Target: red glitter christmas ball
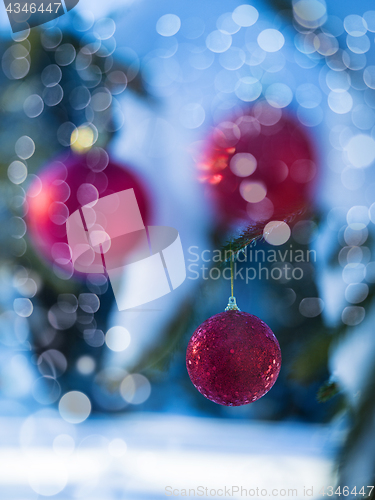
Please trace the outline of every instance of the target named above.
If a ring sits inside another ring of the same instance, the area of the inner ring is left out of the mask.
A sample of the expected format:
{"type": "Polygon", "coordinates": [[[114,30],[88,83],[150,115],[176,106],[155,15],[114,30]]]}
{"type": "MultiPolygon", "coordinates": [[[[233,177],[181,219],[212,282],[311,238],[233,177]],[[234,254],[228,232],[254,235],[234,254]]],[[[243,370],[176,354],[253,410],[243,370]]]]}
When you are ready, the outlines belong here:
{"type": "Polygon", "coordinates": [[[198,163],[199,180],[207,185],[206,196],[216,205],[222,224],[229,224],[237,220],[245,220],[251,222],[281,220],[306,208],[311,202],[317,175],[317,168],[311,139],[307,131],[296,118],[284,110],[271,107],[263,100],[218,125],[209,138],[201,159],[198,163]]]}
{"type": "Polygon", "coordinates": [[[227,406],[240,406],[256,401],[267,393],[273,386],[279,374],[281,365],[281,353],[278,341],[269,327],[257,317],[248,313],[234,310],[229,310],[213,316],[200,325],[193,335],[188,344],[186,360],[188,373],[193,384],[202,395],[215,403],[227,406]]]}
{"type": "Polygon", "coordinates": [[[148,198],[142,182],[131,169],[112,160],[102,148],[94,148],[86,154],[76,154],[71,152],[67,155],[58,157],[43,168],[35,178],[27,193],[28,210],[27,217],[28,232],[31,240],[39,255],[49,263],[52,263],[69,274],[73,273],[70,250],[67,239],[66,222],[69,216],[82,206],[88,203],[94,203],[98,199],[126,189],[133,188],[144,223],[147,224],[149,216],[148,198]]]}

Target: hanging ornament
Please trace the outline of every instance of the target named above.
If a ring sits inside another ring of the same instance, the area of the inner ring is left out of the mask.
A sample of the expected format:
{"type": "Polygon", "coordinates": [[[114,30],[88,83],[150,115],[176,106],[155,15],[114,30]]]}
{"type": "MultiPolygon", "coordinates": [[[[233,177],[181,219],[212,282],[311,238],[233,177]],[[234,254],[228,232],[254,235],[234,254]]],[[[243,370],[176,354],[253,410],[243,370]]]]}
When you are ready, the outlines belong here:
{"type": "Polygon", "coordinates": [[[215,315],[203,322],[194,333],[188,344],[186,358],[187,370],[192,383],[203,396],[216,403],[227,406],[240,406],[256,401],[267,393],[275,383],[281,369],[281,353],[278,341],[272,331],[264,322],[254,315],[240,311],[233,295],[233,270],[231,265],[232,277],[232,293],[227,307],[224,312],[215,315]]]}
{"type": "Polygon", "coordinates": [[[201,161],[198,162],[199,180],[207,185],[206,194],[218,208],[218,212],[224,225],[240,219],[252,222],[275,220],[282,220],[286,217],[304,209],[310,204],[317,173],[311,141],[306,131],[296,118],[283,109],[274,108],[262,100],[229,119],[219,124],[215,129],[209,140],[201,161]]]}
{"type": "Polygon", "coordinates": [[[27,193],[28,210],[27,217],[28,232],[31,240],[39,255],[48,261],[63,269],[68,273],[73,273],[70,251],[67,240],[66,223],[69,216],[82,206],[90,203],[95,204],[96,200],[113,193],[128,189],[133,188],[144,223],[147,224],[149,211],[145,189],[137,176],[125,166],[120,165],[112,160],[102,148],[93,148],[88,153],[82,154],[69,153],[65,158],[59,157],[50,163],[36,176],[27,193]]]}

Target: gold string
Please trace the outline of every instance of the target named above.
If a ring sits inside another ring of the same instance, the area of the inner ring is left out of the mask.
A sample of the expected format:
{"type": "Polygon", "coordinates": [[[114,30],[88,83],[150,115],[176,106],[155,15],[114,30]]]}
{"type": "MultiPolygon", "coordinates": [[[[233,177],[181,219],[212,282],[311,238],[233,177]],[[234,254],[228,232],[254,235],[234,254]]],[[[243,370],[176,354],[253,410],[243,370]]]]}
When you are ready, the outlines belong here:
{"type": "Polygon", "coordinates": [[[233,266],[234,257],[232,251],[232,243],[230,243],[230,253],[231,251],[230,260],[231,280],[231,296],[229,297],[229,301],[227,306],[224,311],[240,311],[236,303],[236,299],[235,299],[233,294],[234,292],[234,264],[233,266]]]}
{"type": "Polygon", "coordinates": [[[231,297],[233,298],[234,281],[233,268],[233,263],[232,246],[230,242],[230,249],[231,257],[230,255],[231,261],[230,260],[231,274],[231,297]]]}

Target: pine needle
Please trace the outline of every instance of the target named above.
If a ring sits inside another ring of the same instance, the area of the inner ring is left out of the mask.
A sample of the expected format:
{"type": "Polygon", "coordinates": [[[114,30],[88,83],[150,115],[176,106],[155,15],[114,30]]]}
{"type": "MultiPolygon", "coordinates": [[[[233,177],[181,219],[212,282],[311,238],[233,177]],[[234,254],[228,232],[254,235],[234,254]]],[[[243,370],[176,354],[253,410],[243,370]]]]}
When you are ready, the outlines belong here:
{"type": "MultiPolygon", "coordinates": [[[[240,254],[245,251],[248,246],[253,245],[258,241],[264,238],[264,229],[271,219],[266,220],[260,221],[250,225],[237,237],[229,240],[221,249],[221,261],[223,264],[232,259],[236,260],[240,254]]],[[[306,209],[299,206],[297,209],[285,216],[278,219],[281,222],[290,223],[297,217],[305,213],[306,209]]]]}
{"type": "Polygon", "coordinates": [[[317,394],[317,398],[318,402],[323,403],[327,402],[335,396],[340,392],[340,389],[336,382],[326,381],[319,389],[317,394]]]}

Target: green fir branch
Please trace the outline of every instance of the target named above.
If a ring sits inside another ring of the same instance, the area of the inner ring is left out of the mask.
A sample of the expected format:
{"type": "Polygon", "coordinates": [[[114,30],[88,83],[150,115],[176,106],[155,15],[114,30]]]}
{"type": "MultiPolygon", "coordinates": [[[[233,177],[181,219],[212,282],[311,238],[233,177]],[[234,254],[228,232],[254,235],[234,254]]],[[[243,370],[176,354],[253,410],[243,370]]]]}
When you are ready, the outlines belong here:
{"type": "MultiPolygon", "coordinates": [[[[269,218],[249,225],[239,236],[230,240],[220,249],[221,253],[221,261],[223,264],[231,260],[231,259],[236,260],[242,251],[243,253],[249,245],[253,245],[264,237],[264,229],[270,220],[269,218]]],[[[290,213],[278,218],[279,222],[284,222],[289,224],[306,212],[306,207],[298,207],[290,213]]]]}
{"type": "Polygon", "coordinates": [[[318,402],[323,403],[327,402],[335,396],[340,392],[340,389],[337,383],[333,381],[328,380],[320,387],[317,393],[317,398],[318,402]]]}

